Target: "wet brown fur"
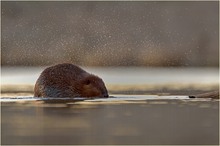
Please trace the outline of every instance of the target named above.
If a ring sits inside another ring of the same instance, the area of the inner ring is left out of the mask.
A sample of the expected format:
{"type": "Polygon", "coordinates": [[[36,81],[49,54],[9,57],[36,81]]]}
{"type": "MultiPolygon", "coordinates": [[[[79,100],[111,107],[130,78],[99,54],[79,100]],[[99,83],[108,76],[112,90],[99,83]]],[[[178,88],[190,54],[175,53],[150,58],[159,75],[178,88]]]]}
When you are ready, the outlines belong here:
{"type": "Polygon", "coordinates": [[[75,65],[67,63],[63,63],[65,64],[60,64],[46,68],[41,74],[37,81],[36,82],[34,90],[34,96],[37,97],[108,97],[108,93],[104,83],[101,78],[100,78],[85,71],[79,67],[75,65]]]}

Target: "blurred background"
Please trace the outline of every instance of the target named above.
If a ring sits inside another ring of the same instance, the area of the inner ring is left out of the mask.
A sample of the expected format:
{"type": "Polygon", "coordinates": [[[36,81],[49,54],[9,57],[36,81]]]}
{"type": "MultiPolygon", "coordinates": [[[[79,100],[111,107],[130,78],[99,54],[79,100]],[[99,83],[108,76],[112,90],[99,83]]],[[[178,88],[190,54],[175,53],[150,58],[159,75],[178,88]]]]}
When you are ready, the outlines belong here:
{"type": "Polygon", "coordinates": [[[105,1],[93,2],[77,2],[72,1],[61,2],[57,1],[51,2],[44,2],[40,1],[36,2],[27,2],[5,1],[1,3],[1,62],[2,66],[41,66],[54,64],[64,62],[71,62],[79,65],[88,66],[188,66],[192,67],[199,66],[206,66],[218,67],[219,63],[219,6],[218,1],[205,2],[203,1],[191,2],[187,1],[183,2],[154,2],[150,1],[140,2],[109,2],[105,1]]]}

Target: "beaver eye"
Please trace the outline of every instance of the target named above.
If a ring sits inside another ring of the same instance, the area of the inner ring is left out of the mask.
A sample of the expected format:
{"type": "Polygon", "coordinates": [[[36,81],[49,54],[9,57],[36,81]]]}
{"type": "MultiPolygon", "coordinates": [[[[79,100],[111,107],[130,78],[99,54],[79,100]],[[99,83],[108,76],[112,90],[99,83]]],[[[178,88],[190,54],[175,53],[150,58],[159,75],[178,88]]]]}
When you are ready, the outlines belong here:
{"type": "Polygon", "coordinates": [[[88,85],[91,83],[90,80],[87,80],[85,84],[88,85]]]}

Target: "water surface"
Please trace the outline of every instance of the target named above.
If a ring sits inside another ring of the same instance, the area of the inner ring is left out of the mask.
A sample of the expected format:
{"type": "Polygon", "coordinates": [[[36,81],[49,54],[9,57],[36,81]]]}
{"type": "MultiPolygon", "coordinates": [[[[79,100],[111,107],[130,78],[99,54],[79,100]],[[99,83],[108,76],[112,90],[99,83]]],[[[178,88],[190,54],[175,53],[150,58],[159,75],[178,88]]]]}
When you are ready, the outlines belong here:
{"type": "Polygon", "coordinates": [[[44,102],[40,101],[22,102],[2,102],[2,118],[1,122],[2,132],[2,144],[21,144],[19,145],[34,144],[42,145],[49,144],[80,144],[124,144],[126,145],[131,144],[135,145],[140,144],[157,144],[161,145],[166,144],[185,144],[189,145],[196,144],[219,144],[219,100],[203,99],[204,100],[188,99],[185,97],[177,98],[179,97],[163,97],[156,99],[156,97],[139,97],[139,100],[125,96],[117,100],[115,99],[99,99],[74,102],[74,101],[62,103],[58,102],[44,102]]]}

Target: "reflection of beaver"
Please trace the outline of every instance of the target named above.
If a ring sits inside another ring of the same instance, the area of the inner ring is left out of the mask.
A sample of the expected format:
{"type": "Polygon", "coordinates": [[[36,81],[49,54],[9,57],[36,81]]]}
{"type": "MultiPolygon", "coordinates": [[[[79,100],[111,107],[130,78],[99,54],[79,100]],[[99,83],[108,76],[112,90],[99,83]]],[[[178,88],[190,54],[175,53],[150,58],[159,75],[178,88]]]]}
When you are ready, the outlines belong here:
{"type": "Polygon", "coordinates": [[[34,92],[34,96],[37,97],[108,97],[108,93],[104,83],[100,78],[85,71],[79,67],[72,64],[64,63],[65,64],[60,64],[46,68],[41,74],[37,81],[35,85],[34,92]]]}

